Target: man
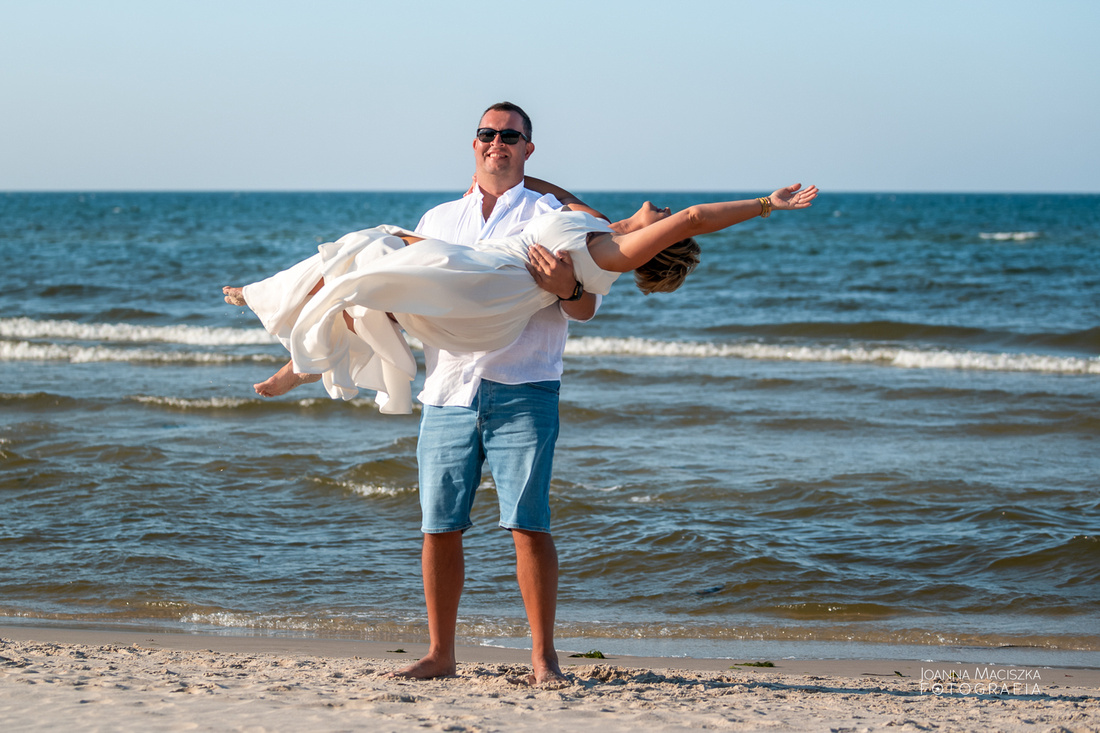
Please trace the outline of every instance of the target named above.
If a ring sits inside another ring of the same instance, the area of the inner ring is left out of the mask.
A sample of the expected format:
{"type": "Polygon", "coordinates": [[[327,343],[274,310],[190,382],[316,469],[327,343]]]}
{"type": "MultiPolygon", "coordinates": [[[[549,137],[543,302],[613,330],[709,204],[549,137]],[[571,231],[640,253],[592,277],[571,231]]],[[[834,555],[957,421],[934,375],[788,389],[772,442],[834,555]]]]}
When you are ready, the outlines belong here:
{"type": "MultiPolygon", "coordinates": [[[[598,296],[584,292],[575,279],[571,261],[532,247],[532,275],[540,287],[559,296],[560,301],[536,314],[513,345],[492,352],[454,353],[425,346],[426,375],[418,450],[419,475],[424,534],[422,569],[431,645],[427,656],[396,674],[424,679],[456,673],[455,630],[464,577],[463,532],[471,526],[470,512],[484,460],[489,462],[500,502],[500,526],[511,531],[516,551],[518,580],[532,634],[533,683],[562,679],[553,639],[558,579],[558,559],[549,524],[549,487],[553,453],[558,431],[558,391],[568,319],[588,320],[599,306],[598,296]]],[[[518,106],[504,101],[484,111],[474,142],[476,182],[469,196],[436,207],[424,215],[416,231],[424,236],[463,244],[518,233],[535,216],[569,205],[591,211],[567,192],[539,181],[530,181],[547,195],[525,188],[524,166],[534,149],[530,119],[518,106]]]]}

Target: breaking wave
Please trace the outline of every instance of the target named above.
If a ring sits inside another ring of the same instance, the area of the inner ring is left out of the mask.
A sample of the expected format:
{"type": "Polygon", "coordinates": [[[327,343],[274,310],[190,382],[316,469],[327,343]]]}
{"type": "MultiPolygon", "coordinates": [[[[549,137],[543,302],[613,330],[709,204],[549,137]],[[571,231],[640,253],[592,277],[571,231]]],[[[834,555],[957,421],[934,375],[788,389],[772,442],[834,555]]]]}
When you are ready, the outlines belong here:
{"type": "Polygon", "coordinates": [[[261,354],[240,355],[195,351],[163,351],[151,349],[130,349],[107,346],[89,346],[26,342],[22,341],[0,341],[0,361],[59,361],[73,363],[114,362],[149,363],[189,363],[222,364],[249,362],[275,362],[286,361],[273,355],[261,354]]]}
{"type": "Polygon", "coordinates": [[[1025,241],[1039,237],[1040,233],[1036,231],[1010,231],[1006,232],[983,232],[979,233],[979,237],[984,240],[1003,241],[1025,241]]]}
{"type": "Polygon", "coordinates": [[[64,320],[37,320],[26,318],[0,319],[0,338],[29,340],[34,339],[55,339],[123,343],[169,343],[189,345],[209,345],[213,346],[271,344],[277,341],[261,328],[244,329],[199,327],[182,325],[166,326],[146,326],[116,323],[82,323],[64,320]]]}
{"type": "MultiPolygon", "coordinates": [[[[579,357],[608,355],[666,358],[713,358],[805,362],[868,364],[907,369],[944,369],[1084,375],[1100,375],[1100,357],[1078,357],[1041,354],[866,345],[862,346],[800,345],[755,342],[725,343],[706,341],[669,341],[632,337],[624,338],[586,337],[568,339],[566,354],[579,357]]],[[[213,351],[120,347],[115,344],[157,343],[216,347],[250,345],[270,346],[278,342],[262,329],[213,328],[190,326],[149,327],[126,324],[85,324],[69,321],[40,321],[24,318],[0,319],[0,340],[0,354],[0,361],[130,362],[223,364],[247,362],[280,362],[286,357],[272,353],[236,354],[213,351]],[[95,345],[33,341],[37,339],[99,343],[95,345]]],[[[408,339],[414,349],[421,347],[415,339],[408,339]]]]}
{"type": "Polygon", "coordinates": [[[908,369],[951,369],[991,371],[1038,372],[1057,374],[1100,375],[1100,357],[1090,358],[1062,357],[1021,353],[989,353],[965,350],[955,351],[951,350],[878,347],[795,346],[759,343],[723,344],[708,342],[674,342],[635,338],[614,338],[586,337],[567,341],[566,354],[573,356],[593,356],[606,355],[687,358],[728,358],[756,360],[869,364],[908,369]]]}

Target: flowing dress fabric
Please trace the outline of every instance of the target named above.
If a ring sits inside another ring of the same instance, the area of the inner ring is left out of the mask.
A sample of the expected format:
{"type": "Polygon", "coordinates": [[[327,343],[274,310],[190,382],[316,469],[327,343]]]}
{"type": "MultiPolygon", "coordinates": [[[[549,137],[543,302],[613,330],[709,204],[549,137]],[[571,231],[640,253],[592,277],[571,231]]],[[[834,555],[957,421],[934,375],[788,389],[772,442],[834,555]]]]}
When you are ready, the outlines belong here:
{"type": "MultiPolygon", "coordinates": [[[[260,319],[265,329],[291,351],[293,329],[311,291],[322,278],[329,282],[385,256],[405,249],[405,243],[397,236],[412,234],[398,227],[382,226],[345,235],[335,242],[319,245],[317,254],[271,277],[243,287],[244,300],[260,319]]],[[[399,328],[381,311],[349,306],[348,311],[355,321],[356,335],[343,328],[339,362],[322,373],[324,386],[331,398],[352,399],[362,387],[377,391],[380,410],[388,414],[404,414],[411,411],[410,383],[416,373],[416,362],[399,328]]]]}
{"type": "Polygon", "coordinates": [[[605,222],[580,212],[554,212],[533,219],[519,235],[465,246],[427,239],[406,247],[396,235],[412,233],[388,225],[353,233],[320,248],[319,254],[267,280],[246,287],[244,297],[268,330],[290,349],[295,372],[322,373],[325,387],[332,398],[351,399],[361,387],[378,391],[382,413],[402,413],[411,411],[411,385],[417,367],[407,344],[388,314],[392,313],[402,328],[421,342],[452,351],[478,351],[502,348],[516,339],[533,313],[559,299],[537,286],[526,268],[529,246],[537,242],[555,253],[570,252],[577,278],[588,291],[606,295],[619,273],[600,270],[586,247],[588,232],[611,232],[605,222]],[[345,310],[354,318],[355,333],[350,333],[342,319],[345,310]],[[323,275],[326,284],[307,302],[308,293],[323,275]]]}

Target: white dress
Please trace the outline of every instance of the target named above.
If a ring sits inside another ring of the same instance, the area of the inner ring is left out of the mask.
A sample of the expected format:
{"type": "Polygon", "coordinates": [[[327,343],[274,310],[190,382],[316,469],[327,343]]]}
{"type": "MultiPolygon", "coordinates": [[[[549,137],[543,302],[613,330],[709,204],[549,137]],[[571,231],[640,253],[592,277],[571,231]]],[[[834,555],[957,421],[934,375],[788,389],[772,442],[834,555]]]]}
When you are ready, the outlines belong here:
{"type": "Polygon", "coordinates": [[[532,314],[559,299],[537,286],[526,268],[529,246],[537,242],[554,253],[569,251],[577,278],[587,291],[606,295],[619,273],[599,269],[587,249],[588,232],[611,232],[606,222],[581,212],[554,212],[532,219],[520,234],[508,238],[483,240],[470,247],[427,239],[406,247],[399,235],[418,235],[396,227],[382,226],[348,234],[335,242],[320,245],[318,254],[272,277],[244,287],[244,299],[269,331],[290,350],[295,372],[321,373],[326,390],[332,398],[352,399],[361,387],[379,392],[381,412],[395,414],[411,412],[411,383],[416,373],[416,363],[400,329],[427,344],[456,352],[500,349],[515,340],[532,314]],[[354,318],[355,333],[348,330],[341,315],[346,311],[354,318]],[[322,276],[326,284],[309,300],[308,294],[322,276]]]}

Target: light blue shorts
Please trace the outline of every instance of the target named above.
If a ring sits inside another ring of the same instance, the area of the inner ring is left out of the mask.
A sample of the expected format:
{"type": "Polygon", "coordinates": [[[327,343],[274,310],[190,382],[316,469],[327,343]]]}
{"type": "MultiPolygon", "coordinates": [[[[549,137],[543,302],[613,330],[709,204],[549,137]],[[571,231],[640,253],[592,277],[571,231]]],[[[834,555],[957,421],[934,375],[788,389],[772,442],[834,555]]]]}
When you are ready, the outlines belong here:
{"type": "Polygon", "coordinates": [[[560,383],[555,381],[508,385],[483,380],[471,407],[423,407],[417,452],[422,514],[422,532],[432,534],[466,530],[473,525],[470,516],[483,465],[487,461],[497,489],[500,512],[499,527],[541,532],[550,532],[549,492],[554,449],[559,430],[558,399],[560,383]]]}

